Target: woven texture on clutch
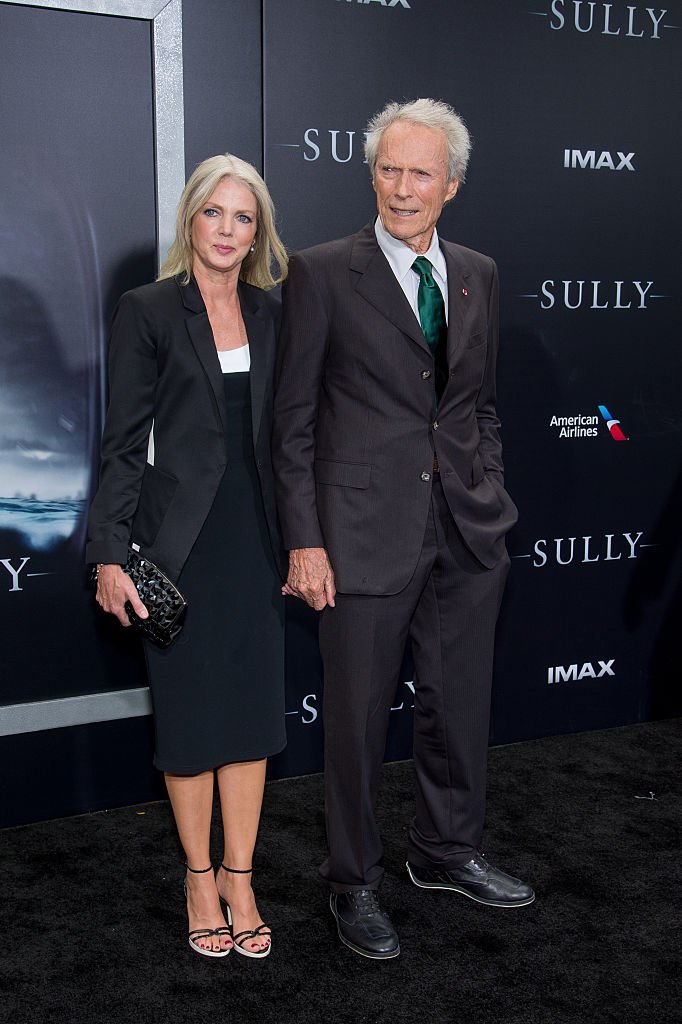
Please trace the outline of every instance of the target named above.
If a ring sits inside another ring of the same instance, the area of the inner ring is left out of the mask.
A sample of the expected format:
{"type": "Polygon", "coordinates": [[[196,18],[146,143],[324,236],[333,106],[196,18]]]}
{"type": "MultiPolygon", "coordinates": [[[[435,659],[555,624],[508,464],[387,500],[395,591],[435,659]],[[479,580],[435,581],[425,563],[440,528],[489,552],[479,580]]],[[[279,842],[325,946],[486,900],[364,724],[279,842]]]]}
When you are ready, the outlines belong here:
{"type": "Polygon", "coordinates": [[[134,611],[130,603],[126,603],[125,608],[130,622],[140,630],[145,637],[160,647],[167,647],[182,629],[187,603],[175,584],[152,562],[129,547],[128,556],[124,570],[131,578],[142,601],[149,613],[149,618],[141,619],[134,611]]]}

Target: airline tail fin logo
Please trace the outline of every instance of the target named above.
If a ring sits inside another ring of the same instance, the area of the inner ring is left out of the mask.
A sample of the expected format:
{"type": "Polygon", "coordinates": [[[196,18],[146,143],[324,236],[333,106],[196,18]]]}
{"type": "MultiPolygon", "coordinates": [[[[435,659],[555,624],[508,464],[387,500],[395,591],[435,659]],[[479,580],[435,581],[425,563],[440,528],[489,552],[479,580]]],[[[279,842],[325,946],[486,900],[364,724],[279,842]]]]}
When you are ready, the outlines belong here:
{"type": "Polygon", "coordinates": [[[623,432],[620,426],[620,421],[612,416],[608,409],[603,405],[599,405],[598,407],[601,414],[605,421],[612,437],[616,441],[626,441],[628,439],[623,432]]]}

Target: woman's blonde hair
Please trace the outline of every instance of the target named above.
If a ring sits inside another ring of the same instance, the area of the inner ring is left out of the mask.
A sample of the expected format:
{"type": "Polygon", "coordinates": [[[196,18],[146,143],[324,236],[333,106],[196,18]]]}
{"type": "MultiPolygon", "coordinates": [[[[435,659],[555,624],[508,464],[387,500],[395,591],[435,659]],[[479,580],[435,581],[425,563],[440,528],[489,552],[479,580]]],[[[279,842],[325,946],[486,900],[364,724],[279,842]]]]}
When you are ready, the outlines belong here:
{"type": "Polygon", "coordinates": [[[241,280],[264,289],[269,289],[284,280],[287,274],[288,256],[275,228],[273,203],[265,182],[251,164],[231,154],[222,154],[207,159],[198,165],[190,177],[180,198],[176,218],[176,234],[157,280],[182,275],[182,284],[188,284],[192,272],[193,252],[191,237],[191,225],[194,217],[208,200],[222,179],[230,178],[246,186],[255,197],[257,205],[257,227],[253,252],[249,252],[242,263],[239,276],[241,280]],[[273,262],[276,266],[277,277],[273,275],[273,262]]]}

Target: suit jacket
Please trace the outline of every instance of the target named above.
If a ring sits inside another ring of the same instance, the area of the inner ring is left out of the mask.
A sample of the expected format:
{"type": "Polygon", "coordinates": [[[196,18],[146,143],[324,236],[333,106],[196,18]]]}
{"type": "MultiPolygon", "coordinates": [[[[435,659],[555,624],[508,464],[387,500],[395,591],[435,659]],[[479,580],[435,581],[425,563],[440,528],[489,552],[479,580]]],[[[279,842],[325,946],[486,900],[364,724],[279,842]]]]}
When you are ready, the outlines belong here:
{"type": "MultiPolygon", "coordinates": [[[[205,305],[194,278],[184,287],[173,277],[124,293],[114,315],[109,356],[109,404],[102,441],[100,483],[90,510],[87,561],[124,564],[130,541],[176,580],[208,514],[227,463],[224,438],[225,399],[221,369],[205,305]],[[153,425],[153,464],[148,458],[153,425]]],[[[282,560],[276,512],[270,450],[272,419],[272,383],[279,310],[279,301],[260,289],[239,281],[238,295],[250,345],[251,367],[250,378],[254,451],[273,551],[281,571],[282,560]]]]}
{"type": "Polygon", "coordinates": [[[421,549],[430,502],[433,455],[437,453],[444,491],[453,516],[467,544],[485,567],[491,567],[505,554],[504,537],[517,518],[517,511],[504,486],[495,379],[498,342],[498,278],[494,262],[483,254],[440,240],[447,264],[449,315],[447,342],[449,379],[439,405],[435,408],[433,356],[417,319],[379,246],[371,223],[356,235],[305,250],[292,258],[283,294],[283,320],[278,353],[273,449],[279,514],[285,548],[326,546],[341,593],[395,594],[409,582],[421,549]]]}

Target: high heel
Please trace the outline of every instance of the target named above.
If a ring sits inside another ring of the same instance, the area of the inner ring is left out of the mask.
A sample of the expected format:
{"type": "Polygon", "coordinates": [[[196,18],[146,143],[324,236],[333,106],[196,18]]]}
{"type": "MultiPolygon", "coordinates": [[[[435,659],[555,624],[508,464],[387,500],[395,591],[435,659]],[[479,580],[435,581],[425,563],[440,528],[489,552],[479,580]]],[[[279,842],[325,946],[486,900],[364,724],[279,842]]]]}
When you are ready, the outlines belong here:
{"type": "MultiPolygon", "coordinates": [[[[189,944],[192,949],[199,954],[204,956],[216,958],[222,958],[226,956],[231,952],[232,946],[225,949],[214,950],[205,948],[199,945],[197,940],[215,936],[220,940],[225,935],[231,936],[230,928],[225,926],[212,929],[193,929],[188,934],[189,944]]],[[[192,869],[187,863],[186,866],[187,871],[198,874],[203,874],[212,870],[212,865],[204,869],[192,869]]],[[[187,887],[186,880],[183,884],[185,896],[187,896],[187,887]]]]}
{"type": "MultiPolygon", "coordinates": [[[[231,932],[235,950],[243,956],[258,959],[262,959],[269,955],[272,947],[271,936],[271,931],[267,925],[261,924],[257,928],[243,930],[236,934],[231,932]],[[265,949],[257,951],[246,949],[244,943],[249,941],[266,937],[271,939],[265,949]]],[[[221,863],[220,868],[229,873],[238,874],[251,874],[253,869],[233,869],[221,863]]],[[[232,929],[232,915],[230,906],[224,898],[220,898],[225,907],[228,924],[232,929]]]]}

